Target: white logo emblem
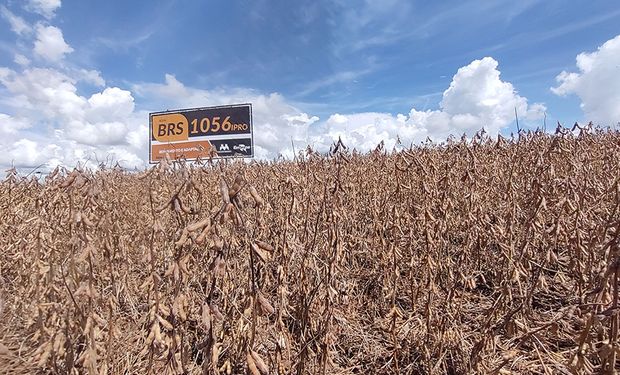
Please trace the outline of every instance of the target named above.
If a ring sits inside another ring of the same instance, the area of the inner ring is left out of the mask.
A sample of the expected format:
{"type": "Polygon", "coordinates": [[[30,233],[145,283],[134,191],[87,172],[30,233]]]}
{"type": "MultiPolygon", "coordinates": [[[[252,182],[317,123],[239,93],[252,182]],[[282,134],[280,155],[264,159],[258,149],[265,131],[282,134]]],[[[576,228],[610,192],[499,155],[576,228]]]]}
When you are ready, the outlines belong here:
{"type": "Polygon", "coordinates": [[[219,147],[219,151],[230,151],[229,147],[227,143],[221,143],[219,147]]]}
{"type": "Polygon", "coordinates": [[[243,144],[241,144],[233,146],[233,149],[236,150],[243,152],[249,151],[251,147],[251,146],[243,144]]]}

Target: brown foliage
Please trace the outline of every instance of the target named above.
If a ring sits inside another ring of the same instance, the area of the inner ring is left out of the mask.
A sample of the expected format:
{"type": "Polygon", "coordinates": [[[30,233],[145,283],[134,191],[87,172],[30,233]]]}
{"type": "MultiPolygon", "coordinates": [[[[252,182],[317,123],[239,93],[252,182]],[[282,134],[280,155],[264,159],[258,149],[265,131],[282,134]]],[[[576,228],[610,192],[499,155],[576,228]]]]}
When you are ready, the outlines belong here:
{"type": "Polygon", "coordinates": [[[191,165],[166,161],[140,175],[117,170],[53,172],[42,183],[17,176],[12,170],[0,186],[0,368],[20,373],[161,373],[252,374],[479,373],[609,373],[618,368],[618,282],[620,270],[620,134],[611,131],[585,130],[579,135],[521,134],[517,140],[489,139],[479,135],[474,140],[423,146],[386,154],[381,147],[365,156],[339,147],[325,157],[308,151],[295,162],[259,163],[226,162],[191,165]]]}

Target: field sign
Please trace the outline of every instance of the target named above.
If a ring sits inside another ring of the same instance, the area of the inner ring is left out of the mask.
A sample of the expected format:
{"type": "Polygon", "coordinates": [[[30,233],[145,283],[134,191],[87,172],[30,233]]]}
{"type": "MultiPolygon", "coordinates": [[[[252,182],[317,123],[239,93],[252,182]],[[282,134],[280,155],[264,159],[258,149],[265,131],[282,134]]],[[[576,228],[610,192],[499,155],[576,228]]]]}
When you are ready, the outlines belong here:
{"type": "Polygon", "coordinates": [[[234,105],[188,109],[150,113],[150,136],[149,159],[150,163],[155,163],[164,158],[167,153],[172,160],[179,159],[194,160],[198,158],[253,157],[253,145],[252,110],[251,104],[234,105]]]}

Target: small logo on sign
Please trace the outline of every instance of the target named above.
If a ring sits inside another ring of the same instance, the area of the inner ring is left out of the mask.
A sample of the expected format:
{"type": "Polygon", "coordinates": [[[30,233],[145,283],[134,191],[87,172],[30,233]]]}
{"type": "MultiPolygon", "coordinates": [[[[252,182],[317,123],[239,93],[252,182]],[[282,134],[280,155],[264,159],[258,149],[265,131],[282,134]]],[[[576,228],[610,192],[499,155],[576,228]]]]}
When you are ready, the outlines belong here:
{"type": "Polygon", "coordinates": [[[227,143],[221,143],[219,147],[219,151],[230,151],[229,147],[227,143]]]}
{"type": "Polygon", "coordinates": [[[243,152],[249,151],[251,147],[251,146],[243,144],[241,144],[233,146],[233,149],[236,150],[243,152]]]}

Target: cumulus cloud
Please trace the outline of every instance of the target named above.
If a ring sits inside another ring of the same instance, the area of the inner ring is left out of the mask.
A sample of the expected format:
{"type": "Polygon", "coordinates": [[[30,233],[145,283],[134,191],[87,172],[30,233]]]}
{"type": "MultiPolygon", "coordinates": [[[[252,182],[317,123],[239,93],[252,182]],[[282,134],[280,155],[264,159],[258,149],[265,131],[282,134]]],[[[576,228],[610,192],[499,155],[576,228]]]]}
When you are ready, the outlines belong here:
{"type": "Polygon", "coordinates": [[[54,26],[45,26],[39,23],[36,28],[37,36],[34,46],[34,50],[35,54],[51,62],[57,62],[63,59],[66,54],[73,52],[73,48],[68,45],[65,41],[61,30],[54,26]]]}
{"type": "Polygon", "coordinates": [[[22,18],[18,16],[13,13],[7,8],[4,6],[0,6],[0,14],[3,18],[9,22],[12,31],[19,35],[24,35],[28,34],[32,32],[32,27],[22,18]]]}
{"type": "MultiPolygon", "coordinates": [[[[44,170],[49,170],[58,165],[69,167],[80,165],[95,168],[101,163],[112,165],[117,162],[127,168],[143,168],[147,165],[144,156],[147,151],[145,145],[137,148],[127,140],[129,125],[114,123],[109,124],[98,124],[94,129],[92,124],[81,124],[74,129],[69,126],[47,132],[40,130],[26,134],[20,132],[4,135],[0,142],[3,151],[0,155],[0,166],[5,167],[12,165],[24,169],[39,167],[44,170]],[[122,144],[109,144],[109,140],[114,138],[124,139],[122,144]],[[74,130],[78,132],[68,137],[67,132],[74,130]]],[[[142,133],[142,139],[148,132],[146,126],[136,123],[134,119],[130,119],[125,123],[133,123],[142,133]]]]}
{"type": "Polygon", "coordinates": [[[16,118],[4,113],[0,113],[0,135],[5,136],[9,136],[13,135],[18,134],[21,130],[29,128],[30,126],[29,122],[25,119],[21,118],[16,118]]]}
{"type": "Polygon", "coordinates": [[[489,134],[497,134],[513,122],[515,109],[524,120],[534,120],[542,117],[546,107],[539,103],[529,105],[527,99],[519,95],[511,83],[501,80],[497,61],[489,57],[485,57],[459,69],[446,90],[437,110],[420,111],[414,108],[407,114],[371,113],[333,114],[321,123],[317,117],[303,112],[291,105],[279,94],[265,95],[242,89],[222,91],[197,89],[186,86],[171,75],[166,75],[164,84],[137,84],[133,89],[138,95],[159,97],[165,101],[159,103],[161,109],[167,109],[246,102],[253,103],[256,157],[271,158],[281,155],[289,158],[293,156],[293,147],[298,147],[296,151],[308,145],[319,151],[325,151],[340,138],[348,146],[363,151],[374,149],[382,140],[387,148],[393,148],[399,139],[404,144],[422,141],[429,137],[436,140],[443,140],[450,135],[472,134],[484,127],[489,134]]]}
{"type": "Polygon", "coordinates": [[[16,141],[7,147],[4,148],[5,152],[0,153],[0,165],[8,166],[13,165],[20,168],[34,168],[38,166],[46,164],[59,148],[59,146],[52,144],[41,144],[35,141],[25,138],[21,138],[16,141]]]}
{"type": "Polygon", "coordinates": [[[102,92],[93,94],[88,100],[89,110],[87,117],[93,121],[112,121],[117,120],[121,121],[131,115],[134,110],[134,99],[131,92],[115,87],[108,87],[102,92]]]}
{"type": "MultiPolygon", "coordinates": [[[[527,99],[518,95],[512,84],[501,80],[497,61],[490,57],[486,57],[480,60],[476,60],[464,67],[460,68],[453,78],[449,88],[444,92],[441,104],[442,111],[452,116],[452,120],[458,129],[471,130],[472,125],[477,126],[483,125],[496,132],[513,120],[515,107],[517,112],[528,117],[536,117],[527,104],[527,99]],[[472,124],[472,117],[480,120],[479,125],[472,124]]],[[[540,103],[537,108],[539,111],[540,103]]]]}
{"type": "Polygon", "coordinates": [[[43,16],[48,19],[53,18],[57,9],[61,7],[61,0],[28,0],[25,6],[25,8],[31,11],[39,14],[43,16]]]}
{"type": "Polygon", "coordinates": [[[16,113],[20,113],[20,118],[5,114],[0,114],[0,132],[5,136],[0,139],[0,146],[8,151],[0,159],[0,164],[5,165],[13,164],[25,168],[35,167],[47,161],[48,168],[59,163],[70,166],[86,162],[95,167],[99,162],[107,160],[123,161],[127,167],[144,167],[148,130],[145,124],[148,120],[148,114],[134,112],[134,99],[130,92],[116,87],[108,87],[87,97],[80,94],[76,85],[80,80],[85,81],[92,80],[92,74],[83,74],[79,71],[73,71],[75,78],[53,68],[31,68],[19,72],[0,67],[0,83],[14,100],[5,103],[16,113]],[[136,132],[141,132],[141,136],[146,142],[138,140],[136,132]],[[27,128],[33,130],[26,135],[21,131],[27,128]]]}
{"type": "Polygon", "coordinates": [[[120,143],[123,143],[127,134],[127,128],[125,124],[121,122],[101,122],[93,124],[94,123],[79,121],[70,121],[64,128],[67,134],[66,137],[76,141],[81,144],[94,146],[103,145],[116,145],[120,143]]]}
{"type": "Polygon", "coordinates": [[[106,83],[102,76],[100,72],[96,70],[79,69],[73,74],[80,80],[89,84],[100,87],[105,87],[106,83]]]}
{"type": "MultiPolygon", "coordinates": [[[[63,62],[64,57],[74,49],[65,42],[61,29],[40,22],[33,28],[5,7],[0,5],[0,15],[9,22],[13,30],[22,41],[34,41],[34,47],[30,54],[20,49],[21,53],[15,53],[14,61],[19,68],[0,67],[0,150],[0,167],[14,165],[20,168],[32,168],[44,165],[43,169],[50,169],[57,165],[74,166],[79,164],[95,167],[101,162],[109,163],[120,162],[124,167],[141,168],[145,166],[148,153],[148,112],[136,111],[132,92],[116,87],[108,87],[100,72],[63,62]],[[31,62],[31,57],[39,57],[31,62]]],[[[25,8],[51,19],[61,1],[37,1],[28,1],[25,8]]]]}
{"type": "Polygon", "coordinates": [[[30,60],[25,56],[21,54],[16,54],[14,57],[14,62],[19,65],[22,66],[27,66],[30,64],[30,60]]]}
{"type": "Polygon", "coordinates": [[[145,100],[151,100],[150,105],[159,110],[198,107],[236,103],[252,103],[253,124],[255,129],[254,136],[255,156],[264,159],[274,158],[281,154],[285,156],[292,156],[292,143],[305,147],[309,141],[309,126],[320,119],[315,116],[311,116],[301,111],[288,103],[284,97],[277,93],[265,94],[258,93],[252,90],[239,88],[235,89],[221,89],[207,90],[188,87],[176,79],[173,75],[167,74],[164,83],[145,83],[133,85],[133,92],[145,100]]]}
{"type": "Polygon", "coordinates": [[[308,145],[319,151],[327,151],[331,144],[341,138],[349,147],[364,151],[370,150],[383,141],[388,149],[394,147],[399,139],[405,145],[431,138],[442,141],[450,134],[472,134],[484,126],[489,133],[497,133],[513,122],[514,108],[525,118],[535,119],[546,109],[542,104],[528,104],[527,99],[518,94],[512,84],[501,80],[497,61],[488,57],[473,62],[459,69],[444,93],[438,109],[422,111],[412,108],[408,114],[370,113],[334,114],[322,121],[317,116],[301,111],[277,93],[265,94],[244,88],[204,90],[185,85],[173,75],[166,74],[162,83],[141,83],[133,85],[130,91],[115,87],[107,87],[89,96],[81,95],[76,86],[79,80],[89,80],[88,75],[73,71],[73,76],[52,68],[31,68],[18,72],[0,67],[0,82],[15,98],[19,98],[19,109],[27,118],[41,126],[47,126],[46,137],[32,138],[23,137],[20,131],[13,131],[8,138],[0,142],[9,151],[0,158],[0,164],[14,162],[26,167],[32,167],[47,159],[49,167],[56,164],[73,165],[86,162],[91,166],[106,160],[122,160],[127,167],[144,167],[148,153],[148,111],[136,111],[134,96],[153,111],[247,102],[252,103],[255,132],[255,154],[257,158],[270,159],[281,155],[288,158],[308,145]],[[29,156],[17,150],[27,150],[29,156]]]}
{"type": "MultiPolygon", "coordinates": [[[[70,166],[79,164],[95,167],[99,162],[117,161],[129,168],[146,166],[148,161],[148,112],[163,110],[240,103],[252,103],[253,111],[255,157],[262,159],[272,159],[280,155],[289,158],[308,145],[319,151],[325,151],[340,138],[350,147],[363,151],[370,150],[383,141],[388,148],[395,147],[398,138],[404,144],[421,141],[429,137],[439,140],[445,139],[450,134],[472,134],[484,126],[489,133],[498,133],[513,122],[515,108],[523,119],[537,119],[545,110],[544,104],[528,104],[527,99],[519,95],[511,83],[501,80],[497,61],[489,57],[474,61],[457,71],[436,109],[423,111],[413,108],[408,114],[370,113],[333,114],[322,120],[299,109],[279,93],[262,93],[247,88],[203,89],[188,86],[169,73],[161,83],[136,83],[129,89],[108,87],[100,72],[60,62],[74,49],[65,42],[60,28],[39,23],[35,28],[33,54],[41,58],[30,61],[31,56],[15,55],[20,71],[0,66],[0,149],[0,166],[14,165],[24,168],[33,168],[45,163],[47,170],[59,164],[70,166]],[[136,111],[136,97],[141,107],[136,111]]],[[[51,18],[61,1],[31,0],[28,6],[44,16],[51,18]]],[[[17,21],[9,21],[17,34],[28,33],[28,25],[21,27],[17,21]]],[[[12,14],[2,6],[3,18],[12,19],[12,14]]]]}
{"type": "Polygon", "coordinates": [[[613,125],[620,121],[620,34],[614,38],[606,42],[595,51],[590,53],[586,52],[580,53],[576,58],[576,65],[579,72],[571,72],[563,71],[555,78],[559,86],[551,88],[552,92],[561,96],[576,94],[581,99],[581,107],[588,121],[593,121],[602,125],[613,125]]]}
{"type": "Polygon", "coordinates": [[[381,113],[367,112],[369,113],[341,114],[333,114],[322,124],[313,129],[310,136],[310,145],[314,150],[324,151],[328,149],[330,145],[340,139],[349,147],[362,151],[367,151],[373,149],[382,141],[389,147],[393,147],[398,136],[408,139],[423,139],[425,135],[410,126],[406,124],[406,116],[400,115],[394,116],[388,113],[381,113]]]}
{"type": "Polygon", "coordinates": [[[80,165],[90,168],[95,168],[102,163],[112,167],[116,162],[127,168],[144,168],[146,162],[139,154],[126,147],[120,146],[101,147],[85,146],[74,141],[60,138],[47,139],[35,138],[20,138],[3,147],[4,152],[0,154],[0,166],[7,167],[13,165],[21,169],[39,168],[41,170],[50,170],[59,165],[67,167],[72,167],[80,165]]]}
{"type": "Polygon", "coordinates": [[[33,68],[18,72],[5,68],[0,70],[0,81],[14,97],[19,98],[22,108],[17,109],[32,111],[31,116],[40,113],[46,117],[70,119],[83,117],[86,99],[77,94],[76,80],[57,70],[49,68],[33,68]]]}
{"type": "Polygon", "coordinates": [[[317,128],[311,139],[318,148],[324,148],[339,138],[348,144],[363,150],[368,150],[383,140],[388,148],[395,146],[399,138],[403,144],[413,143],[426,139],[444,140],[451,134],[455,135],[466,134],[470,135],[484,127],[489,134],[497,134],[513,122],[515,109],[524,118],[531,121],[542,117],[546,107],[540,103],[528,105],[527,99],[518,94],[512,84],[501,80],[497,61],[490,57],[486,57],[480,60],[476,60],[458,70],[454,76],[450,85],[444,92],[438,110],[430,110],[422,111],[412,108],[408,115],[400,114],[396,116],[385,113],[361,113],[348,115],[334,114],[321,126],[317,128]]]}

